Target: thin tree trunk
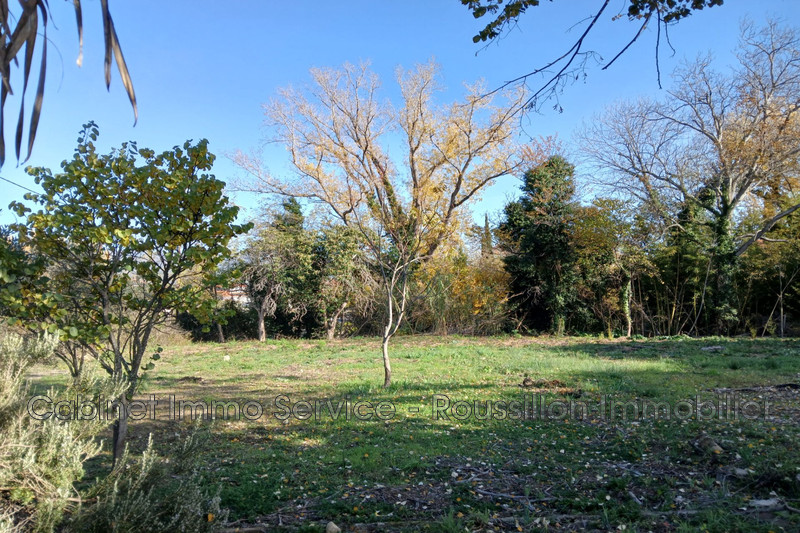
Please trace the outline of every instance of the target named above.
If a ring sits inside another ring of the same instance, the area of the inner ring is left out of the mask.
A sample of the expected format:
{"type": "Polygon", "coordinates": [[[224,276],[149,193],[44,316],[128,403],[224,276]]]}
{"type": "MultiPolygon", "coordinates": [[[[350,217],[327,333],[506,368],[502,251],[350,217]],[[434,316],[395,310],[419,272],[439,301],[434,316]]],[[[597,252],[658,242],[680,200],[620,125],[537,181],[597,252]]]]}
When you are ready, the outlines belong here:
{"type": "Polygon", "coordinates": [[[785,319],[784,310],[783,297],[785,289],[783,282],[783,272],[781,268],[779,279],[780,279],[780,287],[779,285],[780,293],[779,299],[780,305],[780,337],[782,338],[784,337],[785,319]]]}
{"type": "Polygon", "coordinates": [[[783,295],[781,295],[780,302],[780,338],[784,338],[785,334],[786,316],[785,318],[783,299],[783,295]]]}
{"type": "Polygon", "coordinates": [[[393,300],[390,287],[388,294],[389,295],[388,302],[389,306],[388,311],[387,323],[385,327],[382,339],[382,357],[384,369],[384,388],[388,388],[391,384],[391,367],[388,348],[392,334],[393,318],[393,300]]]}
{"type": "Polygon", "coordinates": [[[328,318],[327,316],[323,317],[323,321],[326,326],[326,340],[335,340],[336,321],[332,318],[328,318]]]}
{"type": "Polygon", "coordinates": [[[711,269],[713,258],[708,261],[707,269],[701,294],[701,298],[700,305],[696,312],[694,321],[691,328],[689,329],[689,333],[691,336],[693,329],[695,332],[695,336],[699,336],[699,333],[697,329],[697,325],[703,310],[705,303],[705,298],[708,286],[708,281],[711,269]]]}
{"type": "Polygon", "coordinates": [[[118,416],[113,426],[112,444],[113,452],[113,465],[116,465],[118,460],[121,458],[125,451],[128,428],[128,422],[127,418],[128,408],[128,402],[126,392],[123,392],[118,400],[118,416]]]}
{"type": "Polygon", "coordinates": [[[382,340],[382,357],[384,369],[384,388],[388,388],[391,384],[391,367],[388,348],[389,342],[393,333],[394,317],[394,298],[393,291],[396,284],[396,271],[392,276],[391,280],[384,279],[386,286],[387,308],[387,315],[386,324],[382,340]]]}
{"type": "Polygon", "coordinates": [[[344,311],[347,306],[346,301],[334,314],[328,321],[326,318],[327,332],[326,330],[328,340],[334,340],[335,336],[336,327],[340,317],[344,311]]]}
{"type": "Polygon", "coordinates": [[[221,343],[225,343],[226,341],[224,333],[222,326],[220,322],[216,322],[217,331],[218,337],[218,341],[221,343]]]}
{"type": "Polygon", "coordinates": [[[262,342],[266,341],[265,316],[265,314],[259,309],[257,323],[258,321],[258,341],[262,342]]]}
{"type": "Polygon", "coordinates": [[[771,322],[776,310],[779,310],[779,314],[781,337],[784,337],[785,320],[783,302],[784,295],[788,290],[798,273],[800,273],[800,268],[797,268],[789,278],[785,284],[783,282],[783,273],[780,274],[780,281],[778,298],[769,315],[762,331],[762,337],[766,336],[770,322],[771,322]]]}
{"type": "MultiPolygon", "coordinates": [[[[385,378],[384,379],[384,388],[388,388],[391,384],[391,379],[392,373],[388,349],[389,341],[391,337],[385,334],[382,340],[382,353],[384,369],[385,378]]],[[[389,328],[387,326],[387,331],[389,328]]]]}
{"type": "Polygon", "coordinates": [[[630,338],[632,334],[631,299],[632,295],[631,290],[631,277],[626,271],[624,275],[622,288],[620,297],[626,328],[626,337],[630,338]]]}

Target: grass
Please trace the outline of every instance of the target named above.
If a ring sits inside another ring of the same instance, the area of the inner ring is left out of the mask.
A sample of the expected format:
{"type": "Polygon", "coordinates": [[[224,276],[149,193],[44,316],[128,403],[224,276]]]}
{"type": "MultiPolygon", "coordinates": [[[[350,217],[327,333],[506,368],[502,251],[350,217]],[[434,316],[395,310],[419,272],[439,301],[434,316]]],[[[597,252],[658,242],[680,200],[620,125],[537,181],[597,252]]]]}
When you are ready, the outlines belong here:
{"type": "MultiPolygon", "coordinates": [[[[329,519],[348,531],[536,531],[580,529],[642,531],[800,531],[800,475],[798,390],[766,386],[798,382],[800,346],[799,340],[687,339],[608,341],[586,338],[525,338],[401,337],[393,344],[393,387],[383,390],[379,346],[376,340],[233,342],[169,347],[142,383],[141,398],[157,397],[156,418],[132,423],[131,445],[141,448],[152,431],[159,446],[167,449],[195,426],[190,420],[169,420],[167,400],[258,402],[265,412],[256,420],[213,420],[199,424],[209,438],[203,461],[208,482],[220,486],[223,507],[229,508],[234,525],[259,525],[269,531],[321,531],[329,519]],[[756,411],[769,402],[768,416],[755,419],[720,419],[632,417],[623,421],[621,411],[644,405],[718,401],[727,394],[756,411]],[[392,404],[396,413],[391,420],[361,420],[330,416],[326,401],[334,408],[342,401],[392,404]],[[486,418],[486,406],[523,400],[525,396],[546,406],[537,413],[552,417],[522,420],[486,418]],[[445,398],[473,416],[433,419],[433,400],[445,398]],[[302,401],[322,404],[320,419],[298,420],[307,414],[302,401]],[[569,405],[587,404],[586,417],[563,417],[569,405]],[[284,421],[277,419],[290,404],[297,410],[284,421]],[[529,389],[520,388],[525,376],[534,382],[529,389]]],[[[59,379],[41,371],[37,387],[52,387],[59,379]]]]}

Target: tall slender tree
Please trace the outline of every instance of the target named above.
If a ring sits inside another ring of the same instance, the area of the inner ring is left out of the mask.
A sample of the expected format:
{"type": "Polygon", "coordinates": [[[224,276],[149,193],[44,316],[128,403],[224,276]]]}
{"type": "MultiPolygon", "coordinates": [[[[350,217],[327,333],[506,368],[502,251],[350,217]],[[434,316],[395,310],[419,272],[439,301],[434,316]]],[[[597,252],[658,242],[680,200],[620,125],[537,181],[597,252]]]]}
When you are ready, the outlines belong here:
{"type": "Polygon", "coordinates": [[[511,278],[512,291],[515,295],[513,300],[524,323],[538,329],[549,329],[559,336],[565,332],[567,312],[575,298],[575,266],[576,256],[570,241],[570,232],[576,206],[574,195],[574,167],[561,156],[553,156],[542,164],[526,172],[523,177],[522,194],[519,200],[508,204],[505,208],[505,219],[500,228],[507,254],[504,261],[511,278]]]}
{"type": "MultiPolygon", "coordinates": [[[[395,108],[380,101],[378,78],[364,66],[345,65],[341,70],[312,69],[314,87],[306,93],[288,89],[267,107],[276,140],[285,144],[296,172],[295,179],[280,179],[271,175],[257,159],[239,154],[236,162],[254,176],[253,190],[309,198],[325,205],[331,214],[360,234],[380,277],[386,313],[382,337],[384,385],[389,387],[392,377],[388,344],[406,318],[409,290],[409,276],[414,265],[431,257],[446,237],[453,232],[459,211],[489,183],[517,168],[512,104],[496,106],[481,85],[471,87],[464,101],[447,106],[436,105],[434,98],[438,86],[436,65],[427,63],[409,72],[400,70],[397,76],[403,103],[395,108]],[[401,160],[393,161],[387,149],[390,133],[398,133],[406,152],[401,160]]],[[[507,97],[521,98],[519,92],[507,97]]]]}

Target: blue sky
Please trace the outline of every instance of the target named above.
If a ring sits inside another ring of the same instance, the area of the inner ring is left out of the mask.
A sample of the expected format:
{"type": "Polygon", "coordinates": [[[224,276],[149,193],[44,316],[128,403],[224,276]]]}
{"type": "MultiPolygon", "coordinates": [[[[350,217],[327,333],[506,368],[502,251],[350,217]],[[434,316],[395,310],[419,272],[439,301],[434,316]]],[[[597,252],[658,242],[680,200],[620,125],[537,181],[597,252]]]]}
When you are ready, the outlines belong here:
{"type": "MultiPolygon", "coordinates": [[[[434,59],[440,64],[445,91],[439,100],[446,103],[463,95],[462,83],[484,78],[490,88],[545,63],[570,46],[583,26],[572,27],[597,9],[599,0],[561,0],[530,9],[516,28],[499,41],[486,47],[472,43],[472,37],[486,21],[476,21],[458,0],[314,0],[283,2],[267,0],[160,0],[111,0],[111,9],[136,90],[139,106],[139,123],[133,128],[133,115],[115,70],[110,94],[103,83],[103,48],[99,1],[84,2],[85,43],[83,68],[75,66],[78,48],[73,12],[68,2],[51,2],[55,27],[48,34],[52,41],[44,109],[34,152],[28,164],[57,168],[61,161],[71,157],[81,125],[91,119],[100,125],[99,149],[106,151],[126,140],[136,140],[140,145],[163,151],[188,139],[209,138],[211,150],[219,156],[213,173],[227,182],[240,173],[224,154],[257,148],[270,133],[264,129],[262,105],[282,86],[307,84],[310,67],[335,67],[347,62],[369,61],[384,83],[386,98],[395,97],[393,70],[434,59]]],[[[545,105],[542,114],[530,114],[525,121],[525,131],[532,136],[557,134],[567,142],[577,127],[617,99],[659,95],[654,62],[656,32],[652,29],[608,71],[590,70],[587,79],[567,88],[561,98],[562,114],[545,105]]],[[[726,0],[723,6],[696,13],[669,30],[676,55],[662,45],[661,69],[665,88],[670,84],[669,73],[684,59],[712,50],[721,69],[731,61],[741,19],[746,16],[758,23],[772,16],[800,26],[800,3],[796,0],[726,0]]],[[[616,0],[588,44],[609,60],[633,33],[636,27],[625,19],[610,20],[627,2],[616,0]]],[[[497,182],[474,208],[476,217],[482,220],[484,211],[497,212],[518,186],[514,177],[497,182]]],[[[0,223],[15,220],[5,207],[10,201],[19,199],[25,191],[0,181],[0,223]]],[[[36,190],[33,180],[9,156],[0,176],[36,190]]],[[[10,146],[17,112],[16,100],[9,98],[6,109],[6,143],[10,146]]],[[[266,163],[279,172],[285,164],[278,150],[269,151],[266,163]]],[[[236,201],[246,207],[257,204],[253,197],[234,195],[236,201]]]]}

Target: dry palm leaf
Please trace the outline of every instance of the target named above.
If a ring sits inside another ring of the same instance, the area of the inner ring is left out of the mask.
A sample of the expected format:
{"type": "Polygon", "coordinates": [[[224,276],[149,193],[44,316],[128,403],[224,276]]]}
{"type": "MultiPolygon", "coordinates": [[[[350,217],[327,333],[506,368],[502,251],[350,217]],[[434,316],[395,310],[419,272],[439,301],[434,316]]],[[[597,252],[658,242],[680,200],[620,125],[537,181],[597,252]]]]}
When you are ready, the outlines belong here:
{"type": "MultiPolygon", "coordinates": [[[[30,79],[36,45],[41,30],[41,49],[38,80],[35,99],[28,124],[27,154],[23,162],[29,159],[35,140],[43,102],[47,60],[47,25],[50,11],[49,0],[19,0],[19,12],[9,10],[9,0],[0,0],[0,73],[2,80],[0,87],[0,168],[5,160],[4,121],[6,99],[13,91],[10,77],[12,64],[19,68],[19,54],[24,48],[22,89],[15,138],[15,153],[18,161],[20,160],[23,135],[25,127],[25,96],[30,79]]],[[[110,88],[112,55],[118,67],[122,81],[134,111],[135,123],[138,118],[138,112],[133,84],[119,43],[113,20],[110,13],[107,0],[101,0],[105,47],[105,79],[107,87],[110,88]]],[[[83,31],[83,22],[81,0],[73,0],[79,40],[78,66],[82,65],[83,31]]]]}

